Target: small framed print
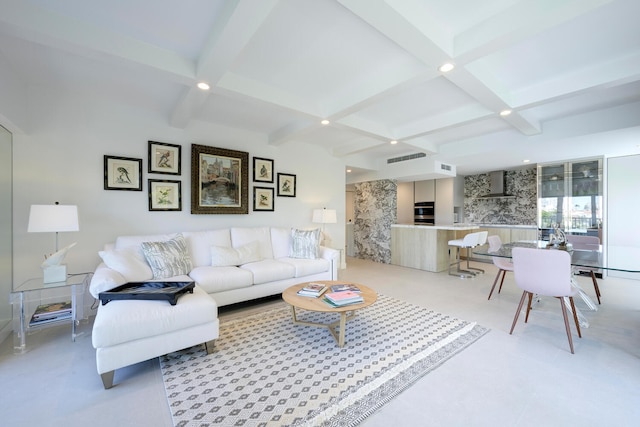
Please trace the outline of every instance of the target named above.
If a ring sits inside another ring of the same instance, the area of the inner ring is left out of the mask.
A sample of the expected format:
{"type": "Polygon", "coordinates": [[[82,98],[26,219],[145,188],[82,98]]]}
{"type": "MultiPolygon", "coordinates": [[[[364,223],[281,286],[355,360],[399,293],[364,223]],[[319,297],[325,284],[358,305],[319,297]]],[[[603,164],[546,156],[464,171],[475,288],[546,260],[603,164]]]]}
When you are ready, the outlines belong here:
{"type": "Polygon", "coordinates": [[[284,197],[296,197],[296,175],[281,173],[277,173],[277,195],[284,197]]]}
{"type": "Polygon", "coordinates": [[[119,190],[142,191],[142,159],[112,156],[104,155],[104,190],[119,190]]]}
{"type": "Polygon", "coordinates": [[[181,181],[158,180],[148,179],[149,211],[182,211],[181,196],[181,181]]]}
{"type": "Polygon", "coordinates": [[[274,189],[266,187],[253,187],[253,211],[274,211],[274,189]]]}
{"type": "Polygon", "coordinates": [[[270,159],[261,158],[253,157],[253,181],[256,182],[274,183],[274,176],[273,172],[274,166],[274,161],[270,159]]]}
{"type": "Polygon", "coordinates": [[[181,147],[182,146],[152,141],[148,141],[148,173],[179,175],[181,174],[181,147]]]}

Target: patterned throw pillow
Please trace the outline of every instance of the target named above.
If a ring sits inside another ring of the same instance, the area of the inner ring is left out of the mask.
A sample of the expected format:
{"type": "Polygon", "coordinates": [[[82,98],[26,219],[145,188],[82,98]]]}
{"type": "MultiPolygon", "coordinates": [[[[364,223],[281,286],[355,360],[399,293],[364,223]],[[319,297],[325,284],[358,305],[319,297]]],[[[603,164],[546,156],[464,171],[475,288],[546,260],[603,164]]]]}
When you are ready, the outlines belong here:
{"type": "Polygon", "coordinates": [[[187,250],[186,243],[182,234],[178,234],[173,239],[162,242],[143,242],[141,246],[146,259],[150,266],[153,272],[153,279],[162,279],[182,275],[187,275],[192,269],[192,262],[189,254],[187,250]]]}
{"type": "Polygon", "coordinates": [[[292,239],[292,246],[289,254],[291,258],[295,258],[314,259],[318,258],[319,254],[320,229],[306,230],[292,229],[291,233],[292,239]]]}

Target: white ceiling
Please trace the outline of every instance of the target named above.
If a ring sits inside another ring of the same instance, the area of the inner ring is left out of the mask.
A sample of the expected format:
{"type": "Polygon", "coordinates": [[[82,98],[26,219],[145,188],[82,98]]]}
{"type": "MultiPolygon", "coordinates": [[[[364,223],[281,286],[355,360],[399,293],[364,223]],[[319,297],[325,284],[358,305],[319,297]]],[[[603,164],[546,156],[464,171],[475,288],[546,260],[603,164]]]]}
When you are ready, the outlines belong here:
{"type": "Polygon", "coordinates": [[[523,158],[535,162],[640,152],[640,4],[639,0],[108,0],[0,0],[0,55],[28,85],[54,85],[162,111],[171,127],[183,128],[197,120],[258,132],[273,146],[304,143],[322,146],[356,172],[382,168],[389,158],[424,152],[431,159],[453,165],[463,175],[522,166],[523,158]],[[207,94],[194,87],[198,81],[207,81],[213,87],[207,94]],[[445,75],[437,68],[449,60],[457,67],[445,75]],[[497,113],[507,108],[514,112],[504,119],[497,113]],[[319,123],[324,117],[332,122],[327,127],[319,123]]]}

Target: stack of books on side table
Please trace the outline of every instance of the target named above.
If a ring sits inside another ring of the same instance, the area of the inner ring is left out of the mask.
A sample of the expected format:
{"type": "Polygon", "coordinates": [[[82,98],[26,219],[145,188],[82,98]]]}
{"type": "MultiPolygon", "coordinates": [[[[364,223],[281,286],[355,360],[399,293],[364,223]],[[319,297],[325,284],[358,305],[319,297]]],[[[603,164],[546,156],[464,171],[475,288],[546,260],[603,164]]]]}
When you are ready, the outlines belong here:
{"type": "Polygon", "coordinates": [[[39,305],[32,316],[29,326],[36,326],[62,320],[69,319],[72,317],[72,309],[71,302],[67,301],[68,302],[62,302],[39,305]]]}
{"type": "Polygon", "coordinates": [[[327,289],[325,285],[321,283],[309,283],[296,293],[301,296],[314,297],[316,298],[323,294],[327,289]]]}
{"type": "Polygon", "coordinates": [[[328,304],[333,307],[342,307],[348,305],[361,303],[364,301],[362,296],[359,293],[351,291],[339,291],[325,294],[324,301],[328,304]]]}

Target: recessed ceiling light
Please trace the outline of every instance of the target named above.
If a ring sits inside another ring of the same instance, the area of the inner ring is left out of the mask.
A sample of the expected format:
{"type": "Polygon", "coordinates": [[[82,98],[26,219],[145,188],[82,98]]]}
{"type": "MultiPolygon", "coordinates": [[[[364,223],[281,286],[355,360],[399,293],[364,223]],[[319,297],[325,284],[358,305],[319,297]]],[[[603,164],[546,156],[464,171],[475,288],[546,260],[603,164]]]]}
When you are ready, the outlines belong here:
{"type": "Polygon", "coordinates": [[[205,91],[210,89],[210,85],[204,82],[199,82],[197,85],[198,88],[205,91]]]}
{"type": "Polygon", "coordinates": [[[531,161],[529,159],[525,159],[524,161],[523,159],[523,163],[528,163],[531,161]]]}
{"type": "Polygon", "coordinates": [[[351,173],[353,171],[351,169],[347,169],[346,171],[347,173],[351,173]]]}
{"type": "Polygon", "coordinates": [[[392,140],[391,139],[390,144],[394,145],[398,143],[398,141],[396,140],[392,140]]]}
{"type": "Polygon", "coordinates": [[[326,119],[322,120],[321,123],[322,125],[326,125],[330,124],[330,121],[326,119]]]}
{"type": "Polygon", "coordinates": [[[455,67],[455,65],[451,63],[445,63],[439,67],[439,71],[445,73],[450,71],[454,69],[455,67]]]}
{"type": "Polygon", "coordinates": [[[512,110],[505,109],[507,110],[502,110],[500,113],[500,115],[504,117],[510,115],[512,112],[512,110]]]}

